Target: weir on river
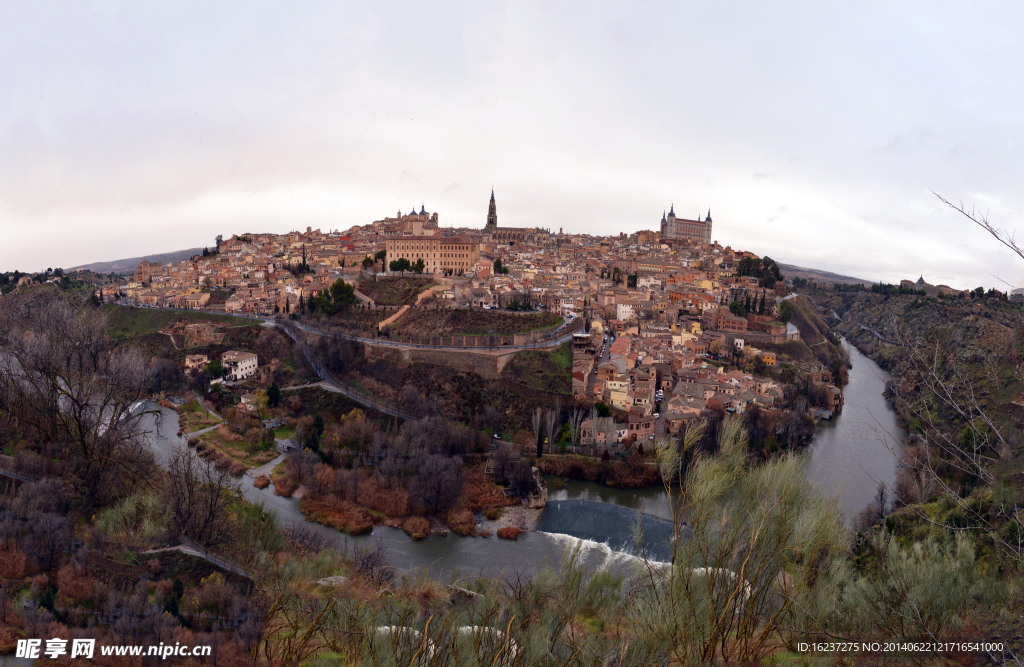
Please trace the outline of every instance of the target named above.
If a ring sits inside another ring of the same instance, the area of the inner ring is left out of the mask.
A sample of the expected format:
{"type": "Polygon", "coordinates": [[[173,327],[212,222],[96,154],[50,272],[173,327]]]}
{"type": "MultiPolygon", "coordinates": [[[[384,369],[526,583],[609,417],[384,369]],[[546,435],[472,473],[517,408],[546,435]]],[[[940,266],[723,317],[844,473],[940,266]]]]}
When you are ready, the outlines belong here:
{"type": "MultiPolygon", "coordinates": [[[[669,561],[671,554],[670,502],[661,488],[633,490],[612,489],[590,482],[570,481],[558,488],[549,483],[549,501],[534,530],[522,533],[517,541],[436,535],[415,542],[400,530],[377,525],[370,535],[351,537],[306,521],[299,509],[299,500],[274,495],[272,486],[260,491],[252,485],[252,477],[242,476],[240,485],[245,498],[275,511],[283,525],[304,525],[331,539],[338,547],[367,546],[380,539],[387,545],[389,564],[401,571],[427,570],[442,580],[530,571],[547,566],[558,568],[567,549],[579,548],[583,566],[592,569],[608,569],[625,574],[639,561],[634,529],[643,510],[644,552],[651,561],[669,561]]],[[[817,433],[808,451],[807,477],[828,493],[837,493],[849,520],[873,498],[879,480],[891,486],[895,476],[895,457],[879,434],[899,435],[895,414],[882,395],[886,374],[869,359],[853,348],[850,381],[845,390],[845,409],[817,433]]],[[[185,444],[176,434],[177,417],[171,410],[160,408],[166,414],[158,433],[151,422],[149,442],[159,462],[166,463],[173,448],[185,444]]],[[[480,528],[488,529],[492,524],[480,518],[480,528]]]]}

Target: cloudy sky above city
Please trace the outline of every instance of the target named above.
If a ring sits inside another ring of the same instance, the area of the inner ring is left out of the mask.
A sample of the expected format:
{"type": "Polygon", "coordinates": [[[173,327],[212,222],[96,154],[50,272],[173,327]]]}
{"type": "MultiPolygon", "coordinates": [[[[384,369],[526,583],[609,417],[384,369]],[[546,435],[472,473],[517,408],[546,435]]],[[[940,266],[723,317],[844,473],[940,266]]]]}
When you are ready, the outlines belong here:
{"type": "Polygon", "coordinates": [[[331,2],[269,3],[232,3],[4,3],[0,12],[0,270],[38,270],[209,245],[217,234],[316,228],[340,230],[425,204],[443,225],[483,227],[491,185],[496,191],[500,224],[605,234],[654,228],[670,204],[682,217],[712,212],[715,240],[791,263],[887,282],[916,276],[961,287],[1024,285],[1024,263],[936,199],[931,190],[986,213],[999,228],[1024,230],[1022,88],[1024,7],[1015,4],[938,2],[786,3],[331,2]]]}

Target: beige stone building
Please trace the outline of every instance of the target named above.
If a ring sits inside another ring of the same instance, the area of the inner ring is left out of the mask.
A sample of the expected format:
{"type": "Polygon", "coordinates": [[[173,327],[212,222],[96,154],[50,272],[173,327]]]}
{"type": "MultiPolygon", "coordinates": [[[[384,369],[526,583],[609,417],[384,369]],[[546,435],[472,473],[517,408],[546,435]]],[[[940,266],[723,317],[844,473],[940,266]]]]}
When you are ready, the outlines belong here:
{"type": "Polygon", "coordinates": [[[234,381],[241,380],[249,377],[256,373],[258,366],[257,355],[253,353],[241,351],[228,351],[223,354],[221,358],[222,364],[226,371],[227,379],[234,381]]]}
{"type": "Polygon", "coordinates": [[[203,354],[198,354],[194,355],[187,355],[185,361],[185,365],[187,369],[197,369],[209,363],[209,359],[207,355],[203,354]]]}
{"type": "Polygon", "coordinates": [[[661,222],[661,237],[663,241],[693,241],[704,244],[711,243],[712,221],[709,210],[705,220],[690,220],[676,217],[673,206],[667,215],[663,214],[661,222]]]}
{"type": "Polygon", "coordinates": [[[468,237],[422,236],[390,237],[386,242],[386,260],[388,264],[403,258],[414,264],[420,259],[424,260],[425,272],[436,273],[450,270],[457,274],[470,270],[479,259],[479,246],[468,237]]]}

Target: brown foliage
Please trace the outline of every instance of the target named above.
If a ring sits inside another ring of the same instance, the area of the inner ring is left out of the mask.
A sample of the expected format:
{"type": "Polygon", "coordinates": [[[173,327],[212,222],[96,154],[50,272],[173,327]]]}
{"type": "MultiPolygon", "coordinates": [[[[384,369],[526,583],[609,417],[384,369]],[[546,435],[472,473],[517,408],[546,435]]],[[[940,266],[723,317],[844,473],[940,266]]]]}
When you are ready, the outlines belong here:
{"type": "Polygon", "coordinates": [[[0,654],[9,655],[15,652],[17,644],[17,640],[21,638],[21,633],[14,627],[4,625],[0,627],[0,654]]]}
{"type": "Polygon", "coordinates": [[[15,547],[0,551],[0,577],[11,579],[17,579],[25,576],[26,556],[20,548],[15,547]]]}
{"type": "Polygon", "coordinates": [[[270,478],[266,475],[261,475],[254,480],[253,484],[256,488],[261,489],[267,488],[270,484],[270,478]]]}
{"type": "Polygon", "coordinates": [[[309,498],[314,500],[322,498],[330,494],[334,485],[334,470],[329,466],[322,463],[318,463],[309,477],[308,484],[309,498]]]}
{"type": "Polygon", "coordinates": [[[241,435],[237,434],[234,430],[225,424],[222,424],[217,427],[216,431],[217,435],[225,441],[231,443],[244,441],[244,439],[241,435]]]}
{"type": "Polygon", "coordinates": [[[61,595],[76,600],[83,600],[87,599],[92,595],[95,582],[89,577],[87,573],[78,571],[73,565],[67,564],[60,568],[57,575],[57,588],[61,595]]]}
{"type": "Polygon", "coordinates": [[[504,527],[497,530],[497,536],[502,539],[516,540],[521,532],[519,528],[512,526],[504,527]]]}
{"type": "Polygon", "coordinates": [[[320,501],[304,498],[300,502],[300,509],[309,519],[347,533],[353,535],[363,534],[371,531],[374,524],[374,517],[364,508],[347,501],[320,501]]]}
{"type": "Polygon", "coordinates": [[[430,532],[430,524],[428,520],[422,517],[416,516],[411,516],[403,522],[401,528],[405,532],[412,538],[417,540],[426,538],[430,532]]]}
{"type": "Polygon", "coordinates": [[[409,514],[409,494],[407,489],[401,487],[389,488],[380,482],[374,477],[370,477],[359,482],[359,499],[361,504],[365,506],[383,513],[388,516],[404,516],[409,514]]]}
{"type": "Polygon", "coordinates": [[[472,511],[480,511],[492,508],[506,507],[520,504],[520,499],[513,497],[508,497],[504,495],[500,486],[494,483],[485,480],[482,466],[465,469],[465,480],[463,488],[465,506],[472,511]]]}
{"type": "Polygon", "coordinates": [[[581,457],[544,457],[536,461],[535,465],[543,475],[554,475],[571,479],[576,479],[586,481],[594,481],[598,479],[600,467],[597,462],[581,457]]]}
{"type": "Polygon", "coordinates": [[[446,522],[447,526],[454,532],[462,536],[477,536],[475,519],[472,512],[465,510],[453,510],[448,515],[446,522]]]}
{"type": "Polygon", "coordinates": [[[595,481],[619,488],[641,488],[661,485],[661,479],[655,466],[645,464],[642,457],[635,453],[623,461],[612,462],[602,458],[601,462],[577,456],[563,457],[545,457],[536,461],[536,466],[542,474],[553,475],[573,479],[588,481],[595,481]]]}
{"type": "Polygon", "coordinates": [[[610,486],[622,488],[642,488],[661,484],[661,479],[656,467],[644,463],[642,456],[635,452],[624,461],[613,464],[605,471],[605,483],[610,486]]]}
{"type": "Polygon", "coordinates": [[[298,485],[294,480],[289,477],[281,476],[277,476],[274,480],[275,489],[274,491],[275,495],[289,497],[297,490],[298,485]]]}

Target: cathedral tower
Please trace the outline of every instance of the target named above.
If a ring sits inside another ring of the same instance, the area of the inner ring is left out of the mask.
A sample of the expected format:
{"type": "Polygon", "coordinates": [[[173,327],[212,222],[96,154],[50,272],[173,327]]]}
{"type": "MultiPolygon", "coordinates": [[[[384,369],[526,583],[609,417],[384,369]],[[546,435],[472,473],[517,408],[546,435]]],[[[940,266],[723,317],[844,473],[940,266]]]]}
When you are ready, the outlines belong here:
{"type": "Polygon", "coordinates": [[[496,206],[493,189],[492,187],[492,192],[489,204],[489,208],[487,218],[486,227],[494,228],[497,227],[497,219],[496,206]]]}

